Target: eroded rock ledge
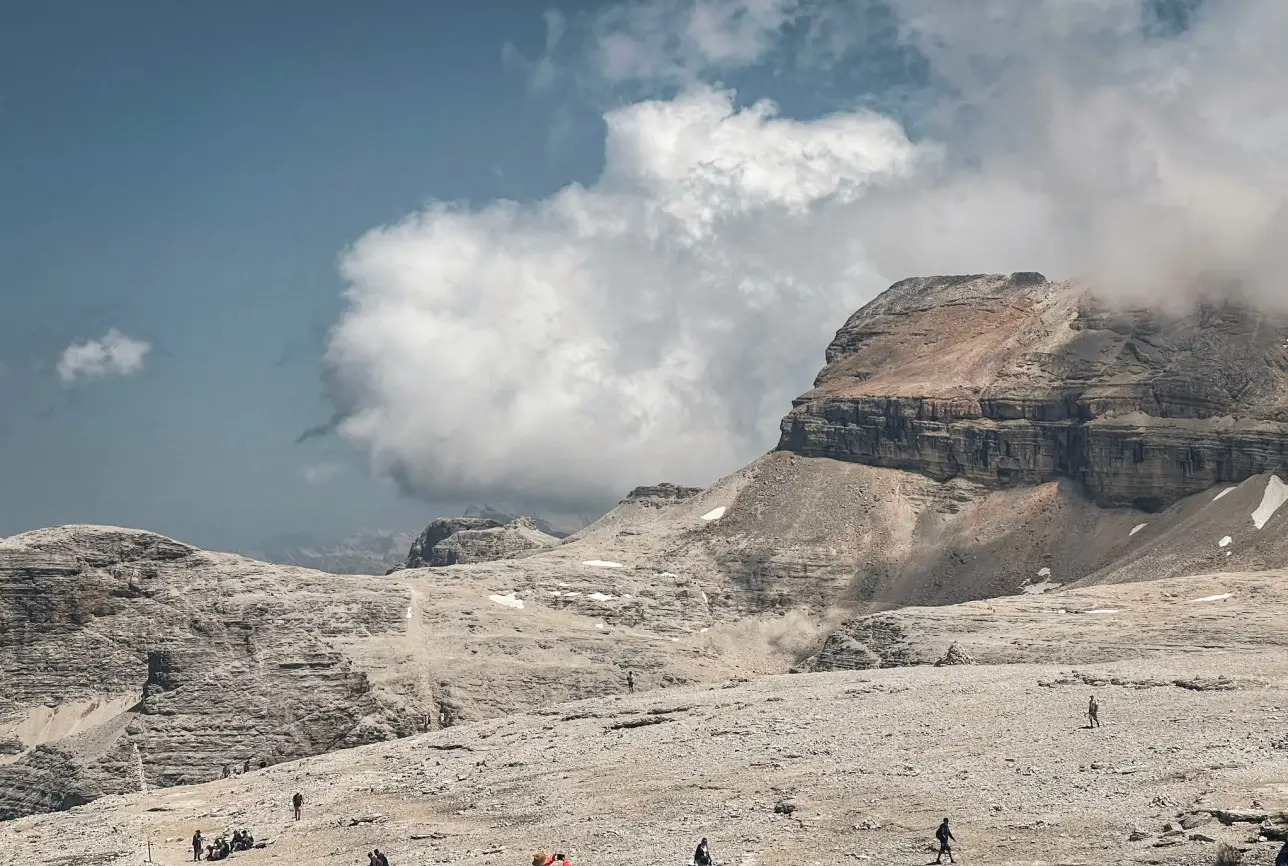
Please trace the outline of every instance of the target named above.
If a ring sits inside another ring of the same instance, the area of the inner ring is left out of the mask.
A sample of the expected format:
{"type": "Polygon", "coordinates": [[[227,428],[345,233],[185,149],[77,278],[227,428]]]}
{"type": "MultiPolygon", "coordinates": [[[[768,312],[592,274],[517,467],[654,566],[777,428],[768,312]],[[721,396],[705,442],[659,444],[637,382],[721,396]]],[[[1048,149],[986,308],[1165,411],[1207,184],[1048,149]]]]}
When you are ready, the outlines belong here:
{"type": "Polygon", "coordinates": [[[1040,484],[1063,477],[1079,480],[1099,504],[1155,510],[1220,482],[1237,482],[1288,462],[1288,317],[1270,315],[1233,301],[1200,304],[1179,315],[1113,308],[1073,283],[1050,283],[1036,273],[911,279],[899,282],[851,317],[828,346],[824,369],[782,422],[779,450],[918,472],[941,481],[959,476],[989,487],[1040,484]]]}

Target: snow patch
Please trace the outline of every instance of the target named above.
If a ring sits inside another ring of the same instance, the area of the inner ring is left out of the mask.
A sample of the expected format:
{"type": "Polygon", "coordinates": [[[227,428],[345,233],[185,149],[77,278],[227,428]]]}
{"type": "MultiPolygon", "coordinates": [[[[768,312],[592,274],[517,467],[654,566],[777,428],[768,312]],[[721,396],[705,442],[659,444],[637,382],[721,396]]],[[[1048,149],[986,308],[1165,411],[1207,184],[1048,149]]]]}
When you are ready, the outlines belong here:
{"type": "Polygon", "coordinates": [[[410,606],[406,609],[406,614],[405,618],[409,620],[412,618],[412,607],[410,606]]]}
{"type": "Polygon", "coordinates": [[[1148,523],[1141,523],[1132,528],[1129,534],[1129,537],[1135,535],[1148,526],[1148,523]]]}
{"type": "Polygon", "coordinates": [[[605,601],[612,600],[614,596],[595,591],[587,596],[589,600],[601,602],[605,601]]]}
{"type": "Polygon", "coordinates": [[[704,604],[710,605],[709,599],[705,591],[700,591],[701,596],[704,604]]]}
{"type": "Polygon", "coordinates": [[[1237,489],[1233,487],[1225,489],[1219,493],[1214,497],[1213,502],[1218,501],[1227,495],[1235,489],[1237,489]]]}
{"type": "Polygon", "coordinates": [[[1219,547],[1222,548],[1228,547],[1233,541],[1232,537],[1227,535],[1227,536],[1222,537],[1218,543],[1219,547]]]}
{"type": "Polygon", "coordinates": [[[700,629],[700,633],[704,634],[708,632],[710,628],[705,628],[700,629]]]}
{"type": "Polygon", "coordinates": [[[1027,595],[1040,595],[1057,588],[1062,585],[1060,583],[1048,580],[1035,584],[1031,584],[1027,582],[1021,587],[1021,593],[1027,595]]]}
{"type": "Polygon", "coordinates": [[[1233,593],[1226,593],[1224,594],[1214,595],[1193,600],[1193,603],[1209,602],[1222,601],[1232,597],[1233,593]]]}
{"type": "Polygon", "coordinates": [[[712,521],[717,520],[724,516],[726,510],[726,506],[720,506],[713,509],[702,516],[701,519],[705,521],[712,521]]]}
{"type": "Polygon", "coordinates": [[[1288,486],[1276,475],[1272,475],[1269,479],[1260,505],[1257,510],[1252,513],[1252,519],[1257,529],[1262,529],[1279,508],[1288,500],[1288,486]]]}
{"type": "Polygon", "coordinates": [[[671,578],[675,578],[679,575],[669,572],[661,572],[656,576],[661,577],[671,578]]]}
{"type": "Polygon", "coordinates": [[[513,592],[503,594],[493,594],[488,596],[489,600],[501,605],[516,609],[524,609],[524,602],[520,599],[516,598],[513,592]]]}
{"type": "Polygon", "coordinates": [[[1051,574],[1051,569],[1048,567],[1044,567],[1037,572],[1037,577],[1049,577],[1051,574]]]}
{"type": "Polygon", "coordinates": [[[621,564],[616,562],[603,560],[589,560],[582,563],[583,565],[591,567],[610,568],[620,568],[625,567],[621,564]]]}

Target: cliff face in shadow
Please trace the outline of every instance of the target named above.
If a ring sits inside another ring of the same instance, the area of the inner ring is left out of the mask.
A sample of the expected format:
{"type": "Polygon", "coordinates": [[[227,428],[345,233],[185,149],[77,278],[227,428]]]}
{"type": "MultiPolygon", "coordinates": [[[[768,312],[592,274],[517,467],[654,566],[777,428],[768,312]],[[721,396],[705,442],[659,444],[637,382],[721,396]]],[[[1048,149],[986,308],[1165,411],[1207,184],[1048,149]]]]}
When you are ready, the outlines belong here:
{"type": "Polygon", "coordinates": [[[1179,316],[1113,308],[1073,284],[1048,282],[1038,274],[1022,274],[920,278],[899,282],[851,317],[828,346],[824,369],[782,422],[779,450],[917,472],[938,480],[961,478],[992,488],[1039,484],[1065,477],[1082,483],[1098,505],[1156,510],[1221,482],[1237,482],[1280,466],[1288,456],[1288,317],[1271,316],[1234,302],[1199,305],[1179,316]]]}

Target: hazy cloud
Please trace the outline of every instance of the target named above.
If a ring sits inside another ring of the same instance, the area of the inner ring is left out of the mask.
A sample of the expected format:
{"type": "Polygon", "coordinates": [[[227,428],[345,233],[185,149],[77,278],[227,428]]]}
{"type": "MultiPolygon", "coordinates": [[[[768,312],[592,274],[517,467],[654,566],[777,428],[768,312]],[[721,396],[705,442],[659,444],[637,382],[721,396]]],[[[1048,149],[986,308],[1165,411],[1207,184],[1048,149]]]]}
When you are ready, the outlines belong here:
{"type": "Polygon", "coordinates": [[[338,464],[327,462],[308,466],[304,468],[303,475],[305,481],[311,485],[325,484],[331,480],[341,471],[342,467],[338,464]]]}
{"type": "Polygon", "coordinates": [[[146,356],[152,347],[148,342],[129,338],[113,327],[101,339],[71,344],[63,352],[56,369],[63,382],[70,383],[79,378],[98,378],[110,375],[131,375],[141,370],[146,356]]]}
{"type": "Polygon", "coordinates": [[[546,35],[544,49],[541,55],[534,60],[529,60],[512,42],[506,42],[502,49],[502,62],[505,67],[520,70],[526,77],[530,88],[537,91],[545,91],[553,86],[560,72],[558,56],[567,25],[564,15],[556,9],[548,9],[543,14],[546,27],[546,35]]]}
{"type": "Polygon", "coordinates": [[[895,279],[918,274],[1030,270],[1091,279],[1108,291],[1156,300],[1231,288],[1283,303],[1288,227],[1281,190],[1288,188],[1288,114],[1280,106],[1288,74],[1288,6],[1275,0],[1185,2],[1106,0],[902,0],[898,4],[754,0],[653,0],[621,4],[593,17],[578,43],[586,70],[606,81],[680,85],[678,96],[632,103],[606,113],[605,170],[595,185],[573,185],[532,206],[503,201],[477,208],[441,203],[360,238],[343,260],[349,307],[331,334],[328,357],[340,435],[369,453],[373,466],[412,493],[446,499],[524,501],[566,509],[613,500],[635,484],[666,480],[704,483],[772,445],[776,421],[811,380],[829,337],[849,313],[895,279]],[[857,109],[801,122],[778,116],[767,102],[738,110],[730,93],[701,82],[786,51],[811,70],[881,51],[917,59],[915,112],[901,121],[857,109]]]}

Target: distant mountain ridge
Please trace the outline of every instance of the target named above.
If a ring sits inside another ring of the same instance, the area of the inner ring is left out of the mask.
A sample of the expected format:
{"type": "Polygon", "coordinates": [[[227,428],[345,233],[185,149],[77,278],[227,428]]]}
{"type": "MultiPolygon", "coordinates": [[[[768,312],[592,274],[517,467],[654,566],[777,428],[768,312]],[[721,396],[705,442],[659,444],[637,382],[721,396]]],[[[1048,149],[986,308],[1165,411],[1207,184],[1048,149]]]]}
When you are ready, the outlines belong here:
{"type": "Polygon", "coordinates": [[[276,564],[298,566],[335,574],[384,574],[391,568],[404,562],[417,533],[380,529],[360,531],[337,541],[328,541],[310,533],[295,533],[285,534],[266,540],[254,548],[237,551],[251,558],[276,564]]]}

